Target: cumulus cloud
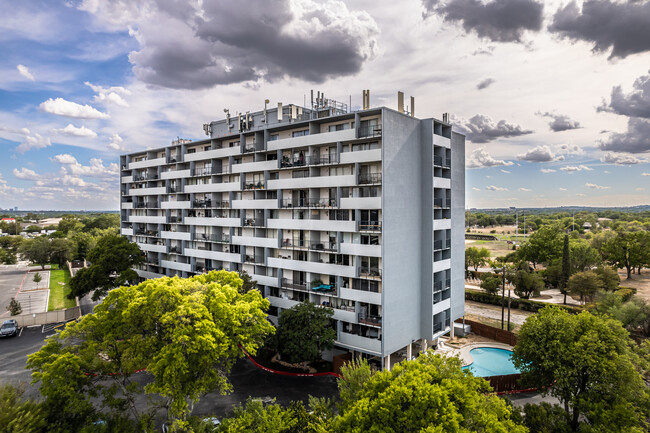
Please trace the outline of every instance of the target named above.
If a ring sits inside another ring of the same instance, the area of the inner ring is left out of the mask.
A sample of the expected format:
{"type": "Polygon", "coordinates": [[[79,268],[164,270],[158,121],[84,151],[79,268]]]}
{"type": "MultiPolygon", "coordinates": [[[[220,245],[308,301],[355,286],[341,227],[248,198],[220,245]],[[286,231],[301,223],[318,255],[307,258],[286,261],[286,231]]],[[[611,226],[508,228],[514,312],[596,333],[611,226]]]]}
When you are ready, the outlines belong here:
{"type": "Polygon", "coordinates": [[[592,171],[593,169],[587,166],[583,165],[579,165],[577,166],[569,166],[561,167],[560,169],[561,171],[570,172],[588,171],[592,171]]]}
{"type": "Polygon", "coordinates": [[[637,118],[629,118],[628,122],[627,131],[622,133],[612,133],[609,138],[600,142],[598,146],[601,150],[619,152],[638,153],[642,153],[650,151],[650,122],[637,118]]]}
{"type": "Polygon", "coordinates": [[[566,115],[548,112],[537,112],[536,114],[543,117],[548,117],[552,119],[552,120],[549,124],[550,129],[555,132],[557,132],[576,129],[580,128],[580,123],[576,121],[572,120],[566,115]]]}
{"type": "Polygon", "coordinates": [[[605,52],[611,49],[610,58],[624,58],[629,55],[644,52],[650,50],[650,2],[632,1],[624,2],[605,0],[585,0],[580,8],[576,2],[571,2],[556,12],[549,30],[557,33],[561,36],[576,41],[584,41],[593,43],[593,51],[598,52],[605,52]]]}
{"type": "Polygon", "coordinates": [[[650,173],[645,172],[641,174],[643,175],[641,176],[650,176],[650,173]]]}
{"type": "Polygon", "coordinates": [[[481,191],[479,188],[473,187],[472,186],[472,190],[477,191],[481,191]]]}
{"type": "Polygon", "coordinates": [[[562,191],[567,191],[567,188],[560,187],[559,190],[562,191]]]}
{"type": "Polygon", "coordinates": [[[53,99],[51,98],[39,105],[40,110],[49,113],[66,117],[92,119],[106,119],[111,117],[107,114],[99,111],[88,105],[82,105],[60,98],[53,99]]]}
{"type": "Polygon", "coordinates": [[[50,146],[51,142],[49,137],[43,137],[37,133],[32,134],[34,135],[27,135],[22,143],[18,147],[17,145],[16,151],[20,153],[24,153],[29,150],[40,149],[50,146]]]}
{"type": "Polygon", "coordinates": [[[592,183],[585,183],[585,186],[592,189],[602,190],[611,188],[608,186],[602,186],[592,183]]]}
{"type": "Polygon", "coordinates": [[[256,82],[263,79],[270,81],[291,77],[319,83],[331,78],[351,75],[360,71],[364,63],[374,58],[377,52],[378,26],[368,12],[351,10],[341,1],[317,2],[313,0],[249,0],[244,6],[223,0],[204,2],[172,2],[165,0],[144,0],[133,4],[86,1],[80,7],[111,27],[129,31],[141,46],[129,55],[135,77],[147,83],[170,88],[203,89],[222,84],[256,82]]]}
{"type": "Polygon", "coordinates": [[[616,86],[612,89],[610,103],[603,101],[602,105],[598,107],[598,111],[612,112],[621,115],[650,119],[650,74],[637,78],[633,84],[633,89],[628,95],[624,94],[621,86],[616,86]]]}
{"type": "Polygon", "coordinates": [[[22,76],[32,81],[36,80],[27,67],[21,64],[19,64],[18,66],[17,64],[17,69],[21,76],[22,76]]]}
{"type": "Polygon", "coordinates": [[[19,170],[14,168],[13,170],[13,174],[16,178],[24,180],[36,180],[40,179],[40,177],[35,171],[23,167],[19,170]]]}
{"type": "Polygon", "coordinates": [[[563,154],[576,155],[582,155],[585,153],[583,149],[579,146],[577,145],[561,144],[556,147],[558,152],[563,154]]]}
{"type": "Polygon", "coordinates": [[[486,186],[485,189],[491,191],[508,191],[508,189],[503,187],[499,187],[492,185],[488,185],[490,186],[486,186]]]}
{"type": "Polygon", "coordinates": [[[72,124],[68,124],[67,126],[61,129],[54,129],[54,132],[66,135],[80,137],[93,138],[97,137],[97,133],[90,129],[83,126],[77,128],[72,124]]]}
{"type": "Polygon", "coordinates": [[[468,119],[452,116],[452,123],[456,126],[457,131],[465,135],[468,140],[477,143],[484,143],[492,141],[499,138],[515,137],[532,133],[532,130],[525,130],[519,125],[509,123],[505,120],[501,120],[495,123],[491,117],[486,115],[478,114],[468,119]]]}
{"type": "Polygon", "coordinates": [[[522,187],[518,189],[518,191],[523,192],[530,192],[533,190],[531,189],[522,187]]]}
{"type": "Polygon", "coordinates": [[[495,50],[495,46],[488,46],[484,48],[479,48],[472,53],[473,56],[482,55],[486,55],[491,56],[495,50]]]}
{"type": "Polygon", "coordinates": [[[534,162],[548,162],[552,161],[556,159],[555,155],[552,151],[548,145],[540,145],[528,150],[526,153],[517,155],[517,159],[525,161],[534,162]]]}
{"type": "Polygon", "coordinates": [[[105,166],[102,159],[96,158],[91,158],[89,166],[82,165],[73,155],[67,154],[58,154],[53,157],[52,160],[62,165],[61,170],[63,176],[68,175],[93,177],[102,178],[117,178],[119,174],[119,168],[117,163],[110,163],[109,165],[105,166]]]}
{"type": "Polygon", "coordinates": [[[126,150],[123,146],[123,138],[121,137],[117,134],[113,134],[108,144],[108,148],[115,150],[126,150]]]}
{"type": "Polygon", "coordinates": [[[496,81],[492,78],[485,78],[487,79],[483,80],[477,84],[477,88],[478,90],[482,90],[488,87],[494,83],[496,81]]]}
{"type": "Polygon", "coordinates": [[[19,194],[23,194],[24,190],[23,188],[18,188],[8,185],[7,181],[3,178],[0,172],[0,196],[14,198],[19,194]]]}
{"type": "Polygon", "coordinates": [[[499,166],[508,166],[513,165],[513,162],[509,161],[495,159],[488,153],[484,146],[482,146],[474,150],[468,160],[467,159],[466,166],[469,168],[477,168],[499,166]]]}
{"type": "Polygon", "coordinates": [[[129,104],[123,99],[122,95],[129,95],[132,93],[127,89],[120,86],[115,86],[107,88],[95,85],[89,82],[84,82],[84,84],[91,88],[97,95],[94,96],[94,102],[99,103],[111,103],[120,106],[125,107],[129,107],[129,104]]]}
{"type": "Polygon", "coordinates": [[[441,17],[447,22],[460,23],[466,33],[476,33],[479,37],[489,39],[495,42],[521,42],[525,31],[537,31],[541,29],[543,18],[543,4],[533,0],[496,0],[485,2],[478,0],[451,0],[444,2],[437,0],[422,0],[425,11],[422,15],[425,19],[435,14],[441,17]]]}
{"type": "Polygon", "coordinates": [[[647,160],[638,158],[632,155],[621,154],[609,152],[607,152],[600,160],[605,163],[611,164],[622,165],[631,165],[648,162],[647,160]]]}
{"type": "Polygon", "coordinates": [[[501,169],[500,171],[503,173],[508,174],[512,173],[511,172],[507,170],[501,169]]]}

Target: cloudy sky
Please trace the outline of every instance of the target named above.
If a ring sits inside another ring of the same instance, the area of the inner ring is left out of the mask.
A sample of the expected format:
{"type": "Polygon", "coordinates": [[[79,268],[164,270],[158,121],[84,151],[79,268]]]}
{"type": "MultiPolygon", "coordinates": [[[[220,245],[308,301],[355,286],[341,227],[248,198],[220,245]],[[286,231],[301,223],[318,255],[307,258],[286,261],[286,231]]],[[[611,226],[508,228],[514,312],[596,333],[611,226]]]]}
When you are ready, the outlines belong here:
{"type": "Polygon", "coordinates": [[[0,206],[27,209],[118,209],[118,156],[121,152],[164,146],[177,137],[201,139],[203,123],[222,118],[224,107],[232,112],[262,109],[264,101],[302,104],[311,89],[323,91],[328,97],[361,106],[361,89],[371,89],[371,105],[395,107],[397,90],[416,97],[416,116],[441,118],[448,111],[458,129],[467,135],[467,207],[594,205],[601,206],[650,204],[650,1],[424,0],[380,1],[248,0],[244,3],[216,0],[0,0],[0,96],[0,206]]]}

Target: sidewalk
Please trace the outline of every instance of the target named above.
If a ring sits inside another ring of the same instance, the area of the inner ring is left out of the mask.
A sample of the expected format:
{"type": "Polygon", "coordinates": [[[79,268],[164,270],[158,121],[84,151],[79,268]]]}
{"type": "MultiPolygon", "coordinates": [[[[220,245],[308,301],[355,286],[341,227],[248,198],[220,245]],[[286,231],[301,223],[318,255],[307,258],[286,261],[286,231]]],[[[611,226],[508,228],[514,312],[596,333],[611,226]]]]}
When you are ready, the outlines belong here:
{"type": "MultiPolygon", "coordinates": [[[[557,289],[549,289],[541,292],[541,296],[550,296],[550,299],[536,298],[529,298],[534,301],[552,304],[564,304],[564,295],[557,289]]],[[[482,289],[474,281],[470,280],[465,280],[465,288],[468,289],[480,291],[485,291],[482,289]]],[[[582,305],[580,302],[574,299],[570,296],[567,296],[567,305],[574,305],[578,306],[582,305]]],[[[510,296],[514,299],[520,299],[514,292],[514,286],[507,284],[506,288],[511,290],[510,296]]],[[[502,293],[499,291],[499,295],[502,293]]],[[[507,292],[506,295],[507,298],[507,292]]]]}

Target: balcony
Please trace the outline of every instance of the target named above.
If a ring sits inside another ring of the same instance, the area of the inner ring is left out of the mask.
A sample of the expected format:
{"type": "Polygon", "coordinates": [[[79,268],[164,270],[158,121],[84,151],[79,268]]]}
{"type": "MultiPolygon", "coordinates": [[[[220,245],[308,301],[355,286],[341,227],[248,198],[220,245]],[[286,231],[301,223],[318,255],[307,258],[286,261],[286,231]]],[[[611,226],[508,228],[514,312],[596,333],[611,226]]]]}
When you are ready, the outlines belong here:
{"type": "Polygon", "coordinates": [[[257,237],[249,236],[233,236],[232,240],[232,244],[237,245],[249,246],[253,247],[272,248],[278,248],[278,239],[276,238],[257,237]]]}
{"type": "Polygon", "coordinates": [[[161,263],[160,261],[162,267],[179,271],[191,272],[191,264],[187,263],[178,262],[165,260],[161,260],[161,263]]]}
{"type": "Polygon", "coordinates": [[[260,265],[264,266],[264,257],[262,256],[256,256],[246,255],[244,259],[244,262],[249,264],[260,265]]]}
{"type": "Polygon", "coordinates": [[[266,223],[266,228],[279,229],[304,230],[335,231],[350,232],[356,231],[356,225],[355,221],[347,220],[310,219],[268,219],[266,223]]]}
{"type": "Polygon", "coordinates": [[[299,157],[290,157],[284,156],[281,161],[280,168],[289,168],[311,166],[325,165],[332,164],[336,164],[339,162],[336,154],[332,154],[330,155],[314,155],[299,157]]]}
{"type": "Polygon", "coordinates": [[[286,249],[299,250],[306,250],[328,252],[337,252],[337,243],[321,242],[295,241],[291,239],[286,239],[282,241],[282,248],[286,249]]]}
{"type": "Polygon", "coordinates": [[[326,275],[339,275],[345,277],[356,277],[355,272],[355,268],[352,266],[343,265],[332,263],[325,263],[309,261],[295,260],[287,256],[287,258],[269,257],[267,261],[267,266],[275,268],[279,268],[297,271],[301,271],[321,274],[326,275]]]}
{"type": "Polygon", "coordinates": [[[170,216],[169,219],[169,223],[174,224],[178,224],[182,223],[182,217],[178,216],[170,216]]]}
{"type": "Polygon", "coordinates": [[[451,158],[443,158],[442,156],[434,155],[434,167],[439,167],[449,169],[447,168],[451,168],[451,158]]]}
{"type": "Polygon", "coordinates": [[[201,151],[192,153],[188,153],[184,155],[184,161],[187,162],[193,161],[213,159],[224,158],[229,156],[236,155],[240,154],[240,149],[239,145],[236,146],[217,149],[213,149],[205,151],[201,151]]]}
{"type": "Polygon", "coordinates": [[[154,230],[137,230],[133,233],[137,236],[156,237],[158,237],[158,231],[154,230]]]}
{"type": "Polygon", "coordinates": [[[170,201],[165,201],[161,202],[161,208],[164,209],[188,209],[192,206],[190,201],[184,201],[168,200],[170,201]]]}
{"type": "Polygon", "coordinates": [[[156,167],[165,164],[167,158],[161,157],[162,158],[149,159],[145,159],[138,161],[130,162],[127,169],[134,169],[152,167],[156,167]]]}
{"type": "Polygon", "coordinates": [[[243,226],[246,227],[264,227],[264,220],[262,219],[245,219],[244,222],[243,226]]]}
{"type": "Polygon", "coordinates": [[[233,173],[254,172],[258,172],[271,170],[275,170],[278,168],[278,164],[277,160],[267,160],[265,161],[249,162],[233,165],[232,170],[233,173]]]}
{"type": "Polygon", "coordinates": [[[238,253],[233,253],[222,251],[215,251],[206,249],[192,248],[194,249],[185,248],[183,253],[187,256],[198,258],[208,259],[227,262],[233,262],[238,263],[241,259],[241,255],[238,253]]]}
{"type": "Polygon", "coordinates": [[[264,182],[260,181],[256,182],[249,182],[245,183],[244,188],[244,190],[261,190],[265,189],[264,184],[264,182]]]}
{"type": "Polygon", "coordinates": [[[364,318],[359,318],[358,322],[365,325],[370,326],[381,327],[382,325],[382,317],[380,316],[374,316],[368,315],[364,318]]]}
{"type": "Polygon", "coordinates": [[[347,346],[353,348],[361,348],[376,354],[379,355],[381,354],[381,340],[377,338],[367,337],[362,336],[345,332],[339,332],[338,342],[342,345],[347,346]]]}
{"type": "Polygon", "coordinates": [[[205,176],[211,176],[212,174],[212,169],[211,167],[207,167],[205,168],[195,169],[191,174],[192,177],[205,176]]]}
{"type": "Polygon", "coordinates": [[[359,271],[359,277],[372,278],[382,279],[381,278],[381,271],[379,267],[371,266],[360,266],[359,271]]]}
{"type": "Polygon", "coordinates": [[[437,209],[450,209],[451,207],[451,199],[449,198],[445,199],[441,198],[434,198],[434,208],[437,209]]]}
{"type": "Polygon", "coordinates": [[[155,195],[166,194],[167,192],[166,187],[148,187],[144,188],[132,188],[128,190],[126,195],[137,196],[151,195],[155,195]]]}
{"type": "Polygon", "coordinates": [[[382,133],[381,125],[372,125],[368,126],[363,126],[359,128],[358,137],[359,138],[368,138],[379,137],[383,134],[382,133]]]}
{"type": "Polygon", "coordinates": [[[133,229],[131,228],[122,228],[121,231],[121,235],[126,236],[132,236],[133,234],[133,229]]]}
{"type": "Polygon", "coordinates": [[[434,292],[436,292],[446,290],[451,288],[451,281],[452,280],[448,279],[444,281],[435,281],[434,284],[434,292]]]}
{"type": "Polygon", "coordinates": [[[211,183],[200,184],[186,185],[185,192],[192,193],[199,193],[222,192],[237,191],[240,187],[239,181],[233,182],[211,183]]]}
{"type": "Polygon", "coordinates": [[[381,232],[382,228],[382,222],[380,221],[363,221],[363,220],[358,222],[357,229],[358,231],[375,232],[381,232]]]}
{"type": "Polygon", "coordinates": [[[359,174],[359,181],[358,181],[360,185],[375,184],[381,184],[382,180],[382,173],[362,173],[364,174],[359,174]]]}
{"type": "Polygon", "coordinates": [[[128,217],[128,221],[132,223],[140,223],[159,224],[163,224],[167,221],[165,216],[150,216],[136,215],[132,215],[128,217]]]}
{"type": "Polygon", "coordinates": [[[158,202],[156,201],[151,201],[139,202],[137,201],[133,203],[133,208],[136,209],[144,209],[142,208],[153,209],[158,208],[160,207],[158,202]]]}
{"type": "Polygon", "coordinates": [[[301,177],[282,179],[272,179],[267,182],[267,189],[296,189],[313,188],[346,187],[346,186],[351,187],[356,186],[356,175],[331,175],[326,176],[301,177]]]}
{"type": "Polygon", "coordinates": [[[381,257],[381,245],[375,245],[365,244],[353,243],[347,242],[349,243],[340,243],[340,253],[343,254],[358,256],[381,257]]]}
{"type": "Polygon", "coordinates": [[[194,234],[194,240],[197,241],[211,242],[220,243],[226,243],[224,244],[230,243],[230,236],[226,234],[215,234],[199,233],[194,234]]]}
{"type": "Polygon", "coordinates": [[[151,244],[149,243],[137,243],[137,244],[140,248],[142,251],[146,251],[158,253],[165,253],[168,251],[167,250],[166,246],[162,243],[151,244]]]}
{"type": "Polygon", "coordinates": [[[287,198],[282,200],[282,208],[330,208],[336,206],[336,199],[334,198],[313,199],[305,198],[291,199],[293,198],[287,198]]]}
{"type": "Polygon", "coordinates": [[[198,209],[201,208],[211,208],[226,209],[230,207],[229,201],[214,201],[214,202],[210,199],[206,200],[194,200],[192,203],[192,208],[198,209]]]}
{"type": "Polygon", "coordinates": [[[185,218],[185,224],[190,225],[203,225],[208,226],[231,227],[236,227],[240,226],[240,218],[230,218],[208,217],[189,217],[189,216],[185,218]]]}
{"type": "Polygon", "coordinates": [[[275,199],[254,199],[232,200],[232,209],[278,209],[278,200],[274,198],[275,199]]]}
{"type": "Polygon", "coordinates": [[[166,231],[161,231],[161,236],[159,236],[163,239],[182,240],[184,240],[189,241],[191,237],[189,232],[166,231]]]}

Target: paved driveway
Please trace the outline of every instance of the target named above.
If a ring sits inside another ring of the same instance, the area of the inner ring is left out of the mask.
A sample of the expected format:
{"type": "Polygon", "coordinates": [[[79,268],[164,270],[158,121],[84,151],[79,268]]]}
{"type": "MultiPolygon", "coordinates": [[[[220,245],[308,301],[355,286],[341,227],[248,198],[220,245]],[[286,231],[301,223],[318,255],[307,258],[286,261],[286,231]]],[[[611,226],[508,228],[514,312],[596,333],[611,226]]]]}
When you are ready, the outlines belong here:
{"type": "Polygon", "coordinates": [[[12,298],[14,298],[23,280],[28,269],[28,267],[20,265],[0,265],[0,317],[5,318],[9,317],[9,313],[6,309],[12,298]]]}

